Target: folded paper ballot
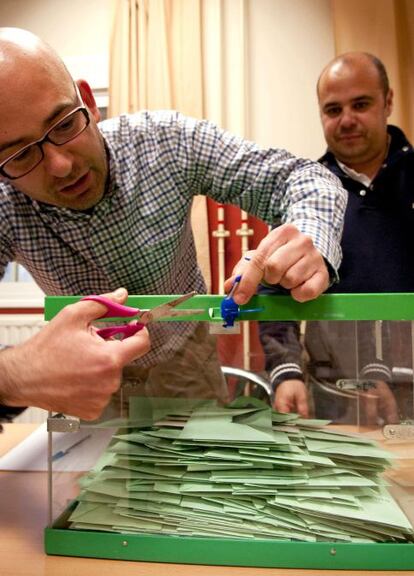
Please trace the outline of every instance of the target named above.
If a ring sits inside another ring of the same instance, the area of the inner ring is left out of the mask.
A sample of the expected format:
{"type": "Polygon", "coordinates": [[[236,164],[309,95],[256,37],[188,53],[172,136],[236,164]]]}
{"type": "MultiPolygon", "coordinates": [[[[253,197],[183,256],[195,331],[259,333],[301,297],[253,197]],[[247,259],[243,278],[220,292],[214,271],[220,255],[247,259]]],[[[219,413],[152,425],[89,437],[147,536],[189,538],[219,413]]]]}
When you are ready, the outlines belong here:
{"type": "Polygon", "coordinates": [[[90,473],[83,477],[77,505],[69,519],[71,528],[123,532],[245,538],[269,538],[287,540],[360,542],[414,541],[414,533],[411,523],[389,493],[381,473],[392,465],[393,456],[368,438],[331,430],[325,421],[304,420],[295,415],[280,414],[256,399],[243,397],[227,407],[218,406],[213,401],[149,398],[130,398],[130,421],[115,434],[107,450],[90,473]]]}

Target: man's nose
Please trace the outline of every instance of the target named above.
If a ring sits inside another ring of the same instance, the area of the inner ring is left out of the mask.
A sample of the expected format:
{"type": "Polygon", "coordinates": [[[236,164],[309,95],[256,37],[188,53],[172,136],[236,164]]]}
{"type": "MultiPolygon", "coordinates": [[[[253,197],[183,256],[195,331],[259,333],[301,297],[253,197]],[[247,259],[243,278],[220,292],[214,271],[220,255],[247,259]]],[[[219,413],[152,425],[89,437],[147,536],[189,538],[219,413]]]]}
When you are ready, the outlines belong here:
{"type": "Polygon", "coordinates": [[[341,127],[346,128],[348,128],[354,126],[356,122],[356,117],[354,111],[350,108],[344,108],[342,111],[340,118],[340,123],[341,127]]]}
{"type": "Polygon", "coordinates": [[[73,164],[73,156],[67,149],[65,145],[57,146],[49,142],[44,142],[43,147],[44,157],[43,161],[46,171],[56,177],[66,177],[71,173],[73,164]]]}

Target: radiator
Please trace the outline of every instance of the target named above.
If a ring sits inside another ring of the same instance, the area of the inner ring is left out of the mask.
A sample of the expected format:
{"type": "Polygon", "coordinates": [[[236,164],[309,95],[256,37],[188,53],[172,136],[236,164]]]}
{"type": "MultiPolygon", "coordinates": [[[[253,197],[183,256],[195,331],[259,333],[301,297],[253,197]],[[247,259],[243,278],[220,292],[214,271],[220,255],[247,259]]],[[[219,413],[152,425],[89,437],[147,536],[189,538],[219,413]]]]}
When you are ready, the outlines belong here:
{"type": "MultiPolygon", "coordinates": [[[[0,344],[12,346],[23,342],[38,332],[45,323],[43,319],[43,314],[35,314],[31,315],[19,314],[2,314],[0,317],[0,344]]],[[[38,408],[28,408],[13,420],[19,422],[31,423],[36,422],[44,422],[49,414],[45,410],[38,408]]]]}
{"type": "Polygon", "coordinates": [[[38,332],[45,323],[41,314],[34,314],[30,315],[20,314],[4,314],[0,316],[0,344],[5,345],[15,345],[23,342],[38,332]]]}

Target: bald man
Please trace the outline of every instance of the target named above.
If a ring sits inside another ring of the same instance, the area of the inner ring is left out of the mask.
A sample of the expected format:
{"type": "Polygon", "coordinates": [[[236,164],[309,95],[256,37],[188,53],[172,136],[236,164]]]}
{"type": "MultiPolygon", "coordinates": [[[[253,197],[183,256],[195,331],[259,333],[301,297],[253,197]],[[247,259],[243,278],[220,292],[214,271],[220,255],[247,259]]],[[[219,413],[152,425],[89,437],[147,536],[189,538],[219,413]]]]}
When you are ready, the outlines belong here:
{"type": "MultiPolygon", "coordinates": [[[[237,205],[271,224],[283,221],[283,225],[272,231],[249,257],[240,261],[234,272],[243,276],[234,299],[240,304],[247,302],[262,279],[271,283],[281,282],[298,301],[312,299],[325,290],[340,264],[340,239],[346,194],[337,178],[319,164],[295,158],[284,150],[261,150],[253,143],[240,140],[208,122],[185,117],[175,112],[142,112],[110,119],[99,124],[99,111],[87,81],[74,82],[57,54],[36,36],[22,29],[0,29],[0,83],[5,87],[0,96],[0,277],[8,261],[15,260],[23,264],[47,294],[83,294],[109,292],[118,285],[125,286],[131,294],[176,294],[207,289],[197,263],[189,217],[193,196],[203,193],[216,200],[237,205]]],[[[226,396],[223,379],[214,358],[216,345],[203,323],[166,323],[151,326],[151,351],[139,360],[128,374],[152,395],[226,396]]],[[[234,275],[227,280],[231,286],[234,275]]]]}
{"type": "MultiPolygon", "coordinates": [[[[319,161],[340,178],[349,195],[342,240],[343,260],[340,270],[340,281],[331,287],[329,292],[414,292],[414,150],[400,129],[387,123],[392,110],[393,98],[385,68],[381,61],[373,55],[360,52],[352,52],[338,56],[324,68],[317,83],[317,91],[321,121],[328,149],[319,161]]],[[[406,365],[408,351],[395,342],[411,342],[411,333],[401,334],[408,327],[383,325],[383,356],[376,350],[367,350],[369,341],[374,340],[373,325],[360,325],[360,333],[369,332],[365,337],[365,346],[361,343],[359,365],[351,350],[356,347],[349,335],[350,327],[345,324],[330,323],[329,327],[308,323],[305,346],[312,357],[310,371],[313,379],[334,382],[338,378],[359,376],[377,383],[368,401],[371,421],[380,415],[389,423],[398,420],[396,403],[387,383],[392,382],[391,365],[406,365]]],[[[308,415],[308,402],[300,358],[301,348],[298,344],[298,326],[280,323],[277,327],[268,325],[262,326],[262,336],[265,348],[269,352],[268,367],[276,387],[275,406],[282,411],[297,411],[308,415]],[[276,338],[280,348],[274,347],[276,338]]],[[[334,396],[326,397],[321,394],[314,400],[317,415],[340,417],[332,405],[334,396]]],[[[344,405],[338,402],[341,411],[344,405]]]]}

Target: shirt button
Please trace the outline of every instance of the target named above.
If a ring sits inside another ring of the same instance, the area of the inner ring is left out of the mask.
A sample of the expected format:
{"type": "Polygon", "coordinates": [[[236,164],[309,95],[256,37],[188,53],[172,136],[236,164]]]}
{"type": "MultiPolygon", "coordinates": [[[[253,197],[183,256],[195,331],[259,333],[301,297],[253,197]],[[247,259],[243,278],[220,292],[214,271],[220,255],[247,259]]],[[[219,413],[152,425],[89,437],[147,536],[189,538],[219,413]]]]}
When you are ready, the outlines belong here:
{"type": "Polygon", "coordinates": [[[367,190],[364,189],[360,190],[359,194],[360,196],[364,196],[366,195],[366,191],[367,190]]]}
{"type": "Polygon", "coordinates": [[[408,146],[404,146],[402,149],[402,151],[406,152],[410,149],[409,148],[408,146]]]}
{"type": "Polygon", "coordinates": [[[382,168],[386,168],[387,167],[387,163],[383,163],[382,168]]]}

